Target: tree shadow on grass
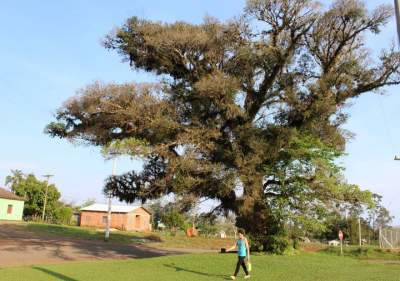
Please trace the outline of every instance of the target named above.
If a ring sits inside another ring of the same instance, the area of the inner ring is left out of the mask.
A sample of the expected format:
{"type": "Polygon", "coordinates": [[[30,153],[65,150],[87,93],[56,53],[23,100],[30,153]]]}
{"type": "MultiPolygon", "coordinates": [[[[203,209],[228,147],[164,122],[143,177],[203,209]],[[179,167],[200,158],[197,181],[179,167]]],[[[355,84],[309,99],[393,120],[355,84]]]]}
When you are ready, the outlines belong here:
{"type": "Polygon", "coordinates": [[[57,272],[51,271],[51,270],[39,267],[32,267],[35,269],[45,273],[54,277],[58,279],[58,280],[69,281],[79,281],[79,280],[72,278],[57,272]]]}
{"type": "Polygon", "coordinates": [[[171,268],[176,270],[177,272],[182,271],[199,275],[211,277],[218,277],[222,278],[226,280],[230,280],[230,279],[227,275],[217,274],[213,274],[205,272],[198,271],[181,267],[177,266],[174,264],[164,264],[165,267],[171,268]]]}

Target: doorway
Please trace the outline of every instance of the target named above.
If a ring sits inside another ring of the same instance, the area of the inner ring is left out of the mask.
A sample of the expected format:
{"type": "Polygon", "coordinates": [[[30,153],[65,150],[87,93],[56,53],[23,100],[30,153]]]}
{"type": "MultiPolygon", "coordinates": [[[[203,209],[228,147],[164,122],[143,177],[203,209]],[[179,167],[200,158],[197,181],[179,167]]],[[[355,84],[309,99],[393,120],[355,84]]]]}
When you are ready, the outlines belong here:
{"type": "Polygon", "coordinates": [[[140,215],[136,215],[135,218],[135,229],[140,229],[140,225],[141,223],[140,219],[140,215]]]}

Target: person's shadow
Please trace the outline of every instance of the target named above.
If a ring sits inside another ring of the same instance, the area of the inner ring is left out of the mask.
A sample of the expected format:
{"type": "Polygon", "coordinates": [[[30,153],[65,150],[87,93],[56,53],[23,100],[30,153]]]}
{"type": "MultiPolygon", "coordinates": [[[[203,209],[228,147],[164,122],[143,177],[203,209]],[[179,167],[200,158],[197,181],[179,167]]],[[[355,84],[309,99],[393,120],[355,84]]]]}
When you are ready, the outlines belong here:
{"type": "Polygon", "coordinates": [[[227,275],[217,274],[213,274],[205,272],[198,271],[181,267],[177,266],[174,264],[164,264],[165,267],[171,268],[176,270],[177,272],[182,271],[191,273],[204,276],[213,277],[218,277],[222,278],[226,280],[230,280],[230,279],[227,275]]]}
{"type": "Polygon", "coordinates": [[[58,280],[69,281],[79,281],[75,279],[74,279],[60,273],[49,270],[41,267],[36,267],[35,265],[34,269],[41,271],[47,274],[57,278],[58,280]]]}

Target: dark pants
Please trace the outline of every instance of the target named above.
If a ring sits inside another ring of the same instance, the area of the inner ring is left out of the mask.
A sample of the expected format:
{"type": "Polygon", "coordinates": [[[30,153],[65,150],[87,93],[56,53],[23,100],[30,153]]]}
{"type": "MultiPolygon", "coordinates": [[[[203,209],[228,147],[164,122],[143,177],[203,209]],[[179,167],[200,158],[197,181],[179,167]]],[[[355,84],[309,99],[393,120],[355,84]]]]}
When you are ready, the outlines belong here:
{"type": "Polygon", "coordinates": [[[246,275],[249,275],[246,265],[245,260],[246,257],[239,256],[238,259],[235,271],[234,276],[238,276],[237,275],[240,269],[240,266],[242,266],[244,271],[246,275]]]}

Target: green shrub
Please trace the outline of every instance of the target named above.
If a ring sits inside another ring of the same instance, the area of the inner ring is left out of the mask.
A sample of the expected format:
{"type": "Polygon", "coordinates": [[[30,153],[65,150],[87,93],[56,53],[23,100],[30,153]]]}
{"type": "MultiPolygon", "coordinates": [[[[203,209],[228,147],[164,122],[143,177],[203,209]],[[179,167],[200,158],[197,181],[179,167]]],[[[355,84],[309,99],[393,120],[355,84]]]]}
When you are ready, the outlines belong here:
{"type": "Polygon", "coordinates": [[[268,236],[263,246],[263,250],[271,253],[278,254],[284,254],[285,251],[288,247],[290,243],[289,239],[285,236],[268,236]]]}
{"type": "Polygon", "coordinates": [[[299,246],[299,241],[300,240],[296,239],[291,240],[293,241],[293,248],[295,249],[299,249],[300,245],[299,246]]]}
{"type": "Polygon", "coordinates": [[[58,224],[64,224],[68,225],[72,223],[71,222],[73,214],[73,209],[70,207],[66,205],[59,204],[54,210],[53,213],[53,221],[51,222],[58,224]]]}

